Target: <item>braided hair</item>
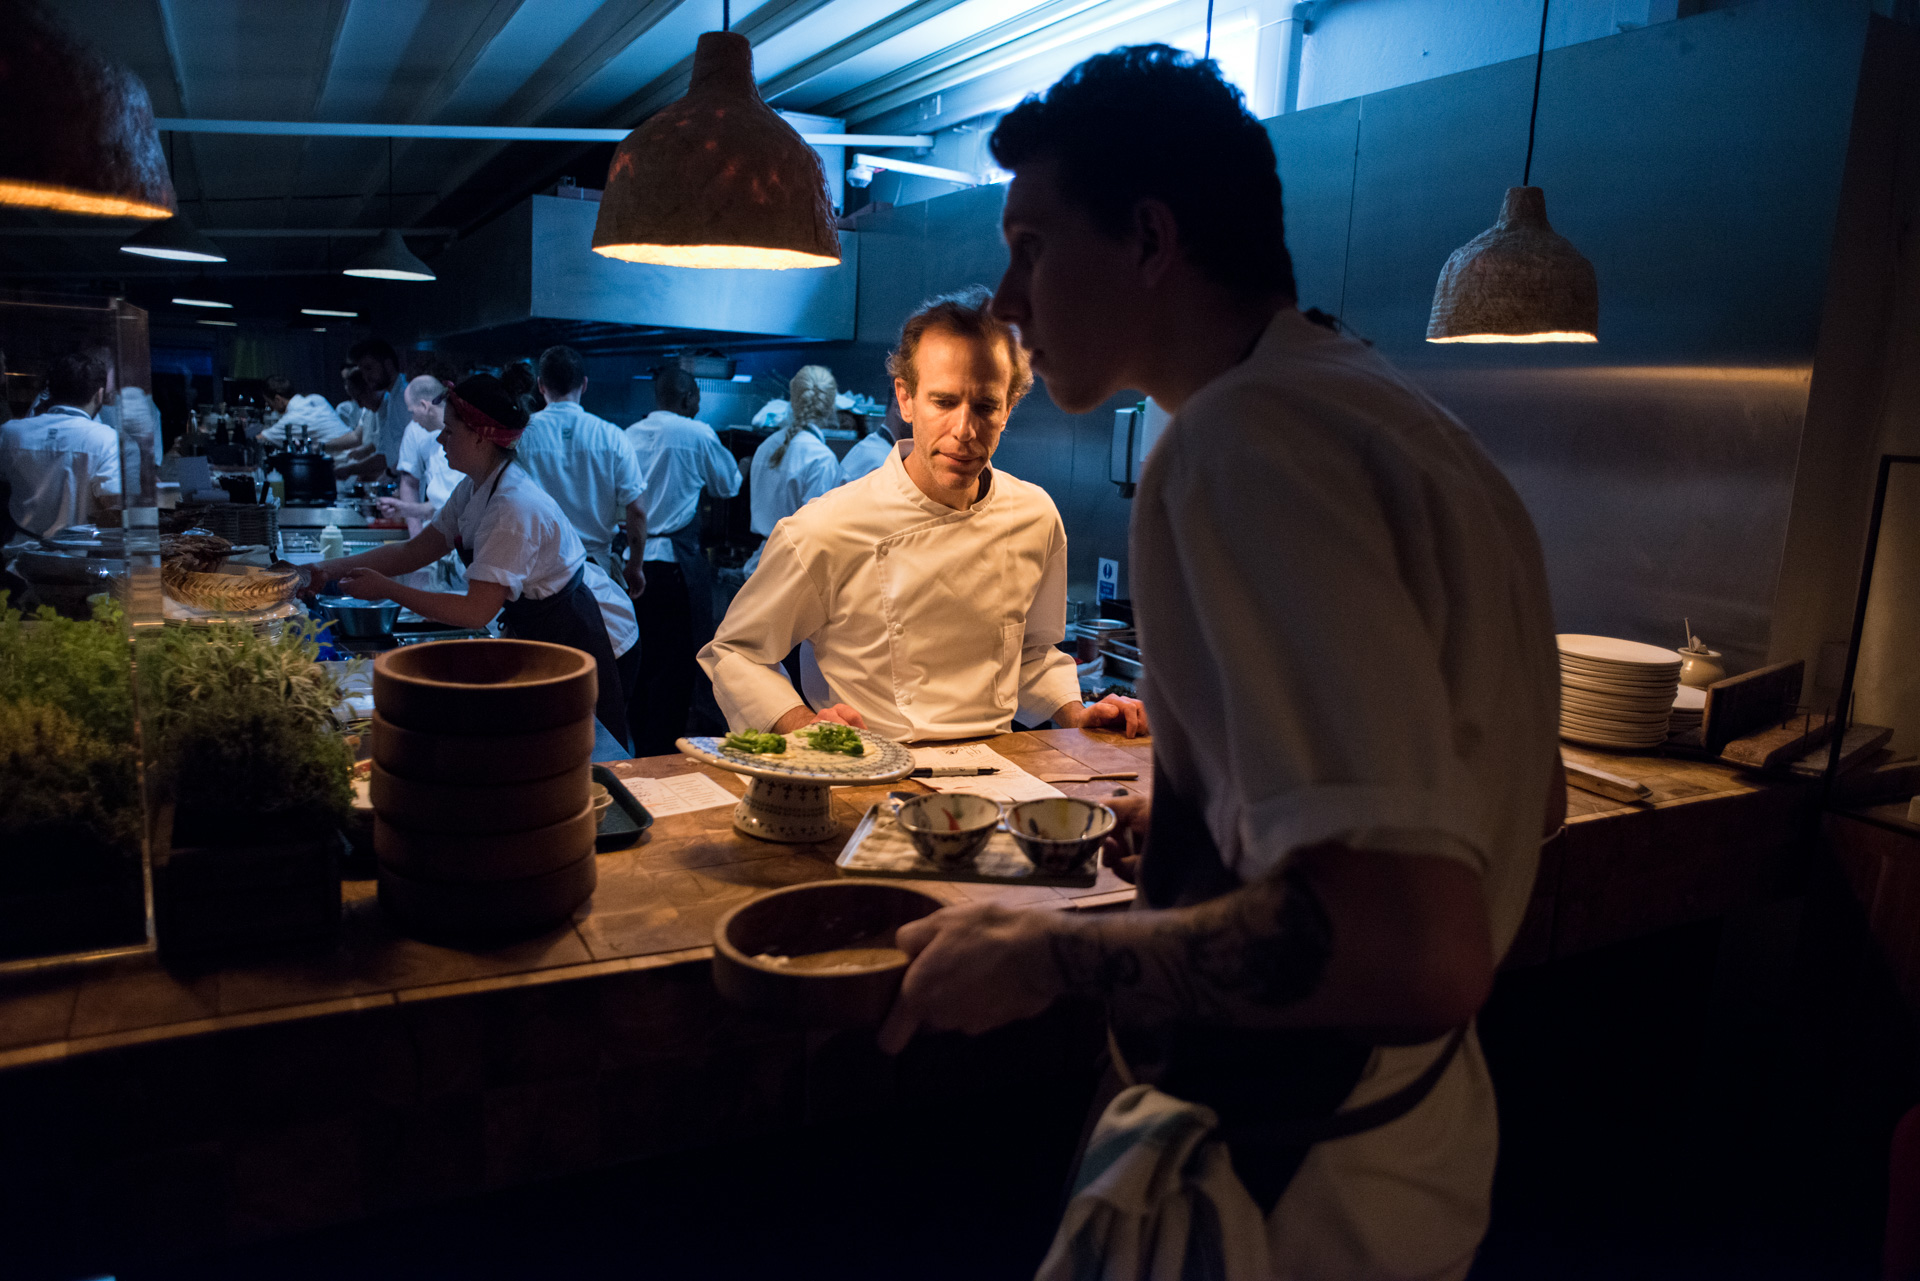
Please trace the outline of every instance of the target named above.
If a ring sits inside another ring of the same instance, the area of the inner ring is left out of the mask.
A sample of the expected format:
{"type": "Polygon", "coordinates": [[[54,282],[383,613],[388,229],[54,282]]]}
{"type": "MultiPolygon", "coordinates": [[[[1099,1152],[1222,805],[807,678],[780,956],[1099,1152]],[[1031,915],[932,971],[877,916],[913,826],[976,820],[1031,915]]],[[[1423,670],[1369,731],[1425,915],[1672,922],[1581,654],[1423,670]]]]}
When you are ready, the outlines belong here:
{"type": "Polygon", "coordinates": [[[824,366],[809,365],[800,369],[789,382],[790,413],[782,441],[770,458],[771,465],[780,467],[793,440],[799,431],[811,426],[822,431],[837,423],[836,407],[837,385],[833,373],[824,366]]]}

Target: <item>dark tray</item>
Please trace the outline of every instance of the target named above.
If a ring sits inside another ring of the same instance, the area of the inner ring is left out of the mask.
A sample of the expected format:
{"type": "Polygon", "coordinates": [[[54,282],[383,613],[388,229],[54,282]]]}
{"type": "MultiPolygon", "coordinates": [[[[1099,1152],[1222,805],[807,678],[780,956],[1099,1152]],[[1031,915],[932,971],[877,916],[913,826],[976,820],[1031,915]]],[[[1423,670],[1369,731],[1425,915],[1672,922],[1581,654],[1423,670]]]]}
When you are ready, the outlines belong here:
{"type": "Polygon", "coordinates": [[[592,780],[607,788],[613,802],[602,815],[595,844],[597,852],[603,853],[628,848],[639,842],[654,822],[653,817],[624,784],[618,775],[603,765],[595,764],[591,767],[592,780]]]}

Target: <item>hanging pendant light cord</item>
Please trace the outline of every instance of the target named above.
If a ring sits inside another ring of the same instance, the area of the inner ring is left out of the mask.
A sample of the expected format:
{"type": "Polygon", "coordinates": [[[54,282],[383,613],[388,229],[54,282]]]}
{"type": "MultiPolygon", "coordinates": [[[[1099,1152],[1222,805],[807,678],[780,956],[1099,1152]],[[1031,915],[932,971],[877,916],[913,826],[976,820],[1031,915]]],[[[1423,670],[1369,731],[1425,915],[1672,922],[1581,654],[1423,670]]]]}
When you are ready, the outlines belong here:
{"type": "Polygon", "coordinates": [[[390,136],[387,140],[388,144],[388,185],[389,207],[389,225],[394,227],[394,195],[393,172],[393,140],[390,136]]]}
{"type": "Polygon", "coordinates": [[[722,28],[723,32],[730,31],[730,0],[723,0],[723,19],[722,28]]]}
{"type": "Polygon", "coordinates": [[[1211,37],[1214,9],[1214,0],[1208,0],[1203,48],[1203,60],[1210,59],[1211,43],[1211,37]]]}
{"type": "Polygon", "coordinates": [[[1547,29],[1547,22],[1550,0],[1543,0],[1542,15],[1536,59],[1536,70],[1529,124],[1528,142],[1522,186],[1530,186],[1530,175],[1535,139],[1535,134],[1547,29]]]}

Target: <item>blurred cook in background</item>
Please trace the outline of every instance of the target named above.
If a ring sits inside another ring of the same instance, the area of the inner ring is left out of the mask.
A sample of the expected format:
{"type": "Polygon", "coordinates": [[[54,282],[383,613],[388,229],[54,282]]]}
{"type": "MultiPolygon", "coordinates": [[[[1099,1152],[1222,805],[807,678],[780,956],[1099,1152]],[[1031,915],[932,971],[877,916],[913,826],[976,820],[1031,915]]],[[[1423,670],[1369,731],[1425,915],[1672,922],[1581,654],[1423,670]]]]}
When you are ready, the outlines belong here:
{"type": "Polygon", "coordinates": [[[641,472],[652,529],[646,541],[644,558],[647,592],[634,603],[641,637],[641,677],[629,710],[640,756],[673,753],[675,739],[689,732],[689,711],[702,678],[695,655],[714,635],[713,574],[699,540],[699,502],[702,491],[722,500],[737,495],[743,480],[737,463],[710,426],[695,419],[700,407],[700,388],[694,376],[675,364],[654,370],[655,411],[625,429],[641,472]]]}
{"type": "Polygon", "coordinates": [[[641,501],[645,486],[630,444],[619,427],[586,411],[580,403],[588,383],[584,358],[572,348],[556,345],[541,355],[538,374],[540,394],[547,406],[532,414],[515,453],[519,461],[565,513],[591,559],[612,577],[625,577],[628,596],[638,598],[646,588],[641,568],[649,518],[641,501]],[[613,550],[614,535],[624,527],[629,544],[624,558],[613,550]]]}
{"type": "Polygon", "coordinates": [[[45,406],[38,414],[0,424],[0,471],[11,485],[10,514],[20,532],[44,538],[72,525],[89,523],[97,510],[119,508],[122,490],[120,439],[114,430],[96,418],[108,392],[109,364],[95,352],[75,352],[59,357],[49,370],[43,390],[45,406]]]}
{"type": "Polygon", "coordinates": [[[345,455],[363,442],[359,431],[342,419],[335,407],[319,394],[296,394],[291,380],[280,374],[265,379],[268,422],[256,438],[263,444],[276,448],[308,439],[328,454],[345,455]]]}
{"type": "MultiPolygon", "coordinates": [[[[779,522],[809,502],[845,482],[839,462],[825,441],[824,430],[837,424],[837,385],[833,373],[823,366],[811,365],[801,368],[790,381],[788,418],[784,427],[770,435],[755,452],[751,464],[750,529],[765,539],[779,522]]],[[[765,542],[746,563],[746,571],[751,575],[760,562],[765,542]]]]}
{"type": "Polygon", "coordinates": [[[881,466],[901,435],[909,434],[904,427],[896,397],[890,396],[886,398],[886,411],[883,421],[876,423],[870,418],[863,419],[867,430],[841,460],[841,469],[845,481],[849,483],[866,475],[881,466]]]}
{"type": "Polygon", "coordinates": [[[444,422],[444,405],[437,402],[446,387],[433,375],[422,375],[409,381],[404,398],[412,417],[403,436],[397,468],[398,480],[396,495],[378,499],[382,516],[404,518],[411,536],[444,505],[460,478],[449,464],[440,437],[444,422]]]}
{"type": "Polygon", "coordinates": [[[359,370],[368,390],[365,403],[374,417],[374,430],[363,433],[363,440],[382,458],[385,468],[390,470],[396,465],[405,428],[410,419],[404,400],[406,381],[398,355],[389,343],[377,336],[357,342],[349,349],[348,358],[359,370]]]}

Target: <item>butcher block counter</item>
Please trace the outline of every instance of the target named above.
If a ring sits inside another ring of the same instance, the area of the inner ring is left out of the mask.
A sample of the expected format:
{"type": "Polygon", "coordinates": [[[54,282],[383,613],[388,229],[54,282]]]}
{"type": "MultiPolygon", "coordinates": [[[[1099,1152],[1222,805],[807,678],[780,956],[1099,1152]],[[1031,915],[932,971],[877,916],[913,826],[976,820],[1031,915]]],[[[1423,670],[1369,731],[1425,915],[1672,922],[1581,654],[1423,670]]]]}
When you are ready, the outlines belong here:
{"type": "MultiPolygon", "coordinates": [[[[1103,1039],[1098,1010],[1070,1005],[984,1037],[924,1036],[897,1061],[883,1061],[854,1034],[810,1034],[729,1008],[712,989],[708,964],[713,923],[726,909],[768,889],[837,875],[833,861],[860,816],[890,787],[834,789],[842,836],[816,845],[770,845],[733,832],[727,807],[662,816],[640,846],[600,856],[598,891],[567,928],[486,953],[436,947],[397,935],[380,915],[371,880],[349,881],[342,939],[330,953],[184,974],[143,959],[6,981],[0,997],[0,1232],[12,1255],[51,1270],[98,1269],[219,1248],[833,1117],[835,1110],[918,1106],[948,1090],[1030,1089],[1037,1074],[1093,1076],[1103,1039]]],[[[1508,964],[1534,964],[1766,898],[1789,886],[1796,840],[1811,822],[1811,789],[1768,783],[1717,765],[1594,753],[1600,767],[1648,783],[1652,802],[1629,806],[1574,791],[1567,835],[1547,847],[1532,910],[1508,964]]],[[[1151,791],[1151,743],[1102,732],[1051,730],[998,737],[991,746],[1034,774],[1138,771],[1137,781],[1060,785],[1069,795],[1151,791]]],[[[1133,891],[1105,870],[1087,890],[912,881],[947,902],[990,901],[1062,911],[1123,909],[1133,891]]],[[[616,773],[660,777],[701,770],[737,795],[746,780],[675,756],[619,763],[616,773]]]]}

